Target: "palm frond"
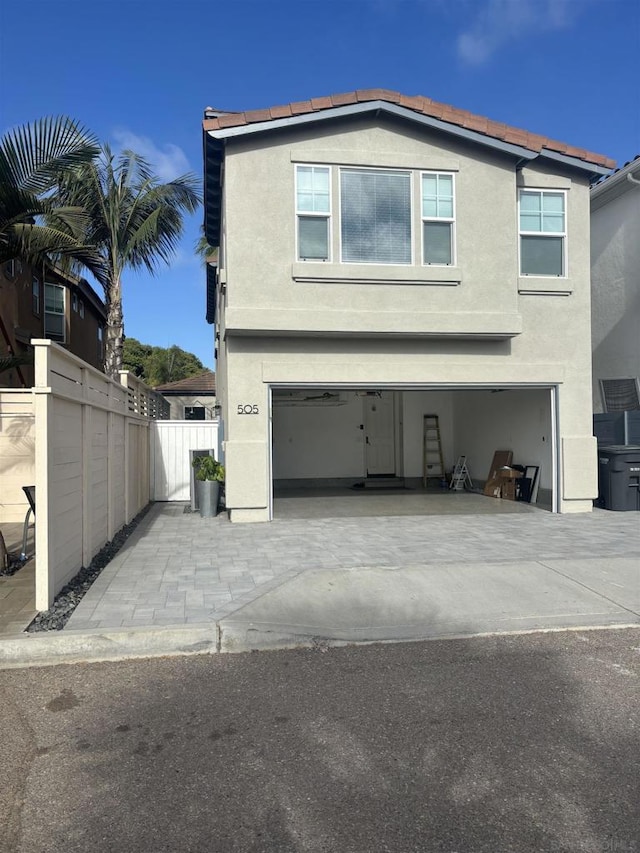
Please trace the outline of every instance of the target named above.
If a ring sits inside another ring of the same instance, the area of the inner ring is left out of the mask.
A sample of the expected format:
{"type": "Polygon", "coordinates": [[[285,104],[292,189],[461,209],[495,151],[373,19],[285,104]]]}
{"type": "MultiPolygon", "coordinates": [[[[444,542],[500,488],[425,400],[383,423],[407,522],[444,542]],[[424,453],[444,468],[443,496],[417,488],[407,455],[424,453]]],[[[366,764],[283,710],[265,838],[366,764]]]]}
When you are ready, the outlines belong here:
{"type": "Polygon", "coordinates": [[[35,194],[45,193],[54,187],[60,173],[90,161],[98,155],[99,147],[96,138],[76,122],[65,116],[44,118],[32,124],[28,124],[9,131],[0,141],[0,184],[13,187],[35,194]]]}
{"type": "Polygon", "coordinates": [[[32,363],[33,360],[31,356],[0,355],[0,373],[2,373],[20,366],[24,366],[32,363]]]}

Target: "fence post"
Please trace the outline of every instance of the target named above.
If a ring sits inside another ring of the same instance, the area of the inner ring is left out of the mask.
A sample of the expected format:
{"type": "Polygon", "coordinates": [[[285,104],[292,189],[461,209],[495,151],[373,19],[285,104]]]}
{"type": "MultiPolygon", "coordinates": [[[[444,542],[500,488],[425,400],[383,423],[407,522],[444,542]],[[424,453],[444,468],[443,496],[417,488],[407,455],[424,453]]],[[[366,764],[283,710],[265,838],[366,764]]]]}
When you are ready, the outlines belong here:
{"type": "Polygon", "coordinates": [[[49,449],[49,438],[53,421],[52,412],[53,402],[50,385],[50,363],[51,351],[49,342],[34,342],[35,364],[34,406],[35,424],[35,475],[37,520],[35,533],[36,551],[35,578],[36,576],[35,607],[39,611],[47,610],[53,602],[53,594],[49,568],[53,561],[54,544],[52,537],[53,533],[51,521],[49,488],[51,469],[53,462],[49,449]]]}

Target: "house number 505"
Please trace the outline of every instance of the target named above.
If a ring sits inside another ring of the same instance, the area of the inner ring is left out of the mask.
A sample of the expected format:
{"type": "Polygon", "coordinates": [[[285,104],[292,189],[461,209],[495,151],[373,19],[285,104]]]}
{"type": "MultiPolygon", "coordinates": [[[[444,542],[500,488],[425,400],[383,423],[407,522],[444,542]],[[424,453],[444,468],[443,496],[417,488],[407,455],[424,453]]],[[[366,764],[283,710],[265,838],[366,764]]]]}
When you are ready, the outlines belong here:
{"type": "Polygon", "coordinates": [[[258,405],[254,404],[238,404],[237,409],[237,415],[255,415],[259,414],[259,409],[258,405]]]}

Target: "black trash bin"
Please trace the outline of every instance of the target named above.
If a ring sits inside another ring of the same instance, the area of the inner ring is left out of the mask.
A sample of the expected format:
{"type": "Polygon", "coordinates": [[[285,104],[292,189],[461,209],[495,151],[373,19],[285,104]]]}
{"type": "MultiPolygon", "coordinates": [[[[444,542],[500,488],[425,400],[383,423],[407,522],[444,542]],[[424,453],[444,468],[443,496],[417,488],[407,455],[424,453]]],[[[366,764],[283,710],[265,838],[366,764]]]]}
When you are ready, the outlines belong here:
{"type": "Polygon", "coordinates": [[[634,445],[615,445],[599,448],[598,452],[599,460],[599,485],[601,505],[606,509],[617,511],[640,511],[640,446],[634,445]]]}

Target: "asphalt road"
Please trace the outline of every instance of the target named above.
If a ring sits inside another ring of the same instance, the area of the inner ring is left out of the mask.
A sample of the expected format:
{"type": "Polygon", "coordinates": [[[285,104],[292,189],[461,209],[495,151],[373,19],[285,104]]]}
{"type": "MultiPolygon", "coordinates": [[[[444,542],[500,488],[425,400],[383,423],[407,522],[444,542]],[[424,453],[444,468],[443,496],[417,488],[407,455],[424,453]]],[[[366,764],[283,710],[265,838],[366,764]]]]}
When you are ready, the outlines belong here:
{"type": "Polygon", "coordinates": [[[546,853],[634,853],[640,849],[638,746],[640,629],[623,629],[358,647],[162,659],[4,671],[0,673],[0,741],[2,753],[0,812],[3,851],[85,853],[176,852],[309,853],[418,853],[546,853]]]}

